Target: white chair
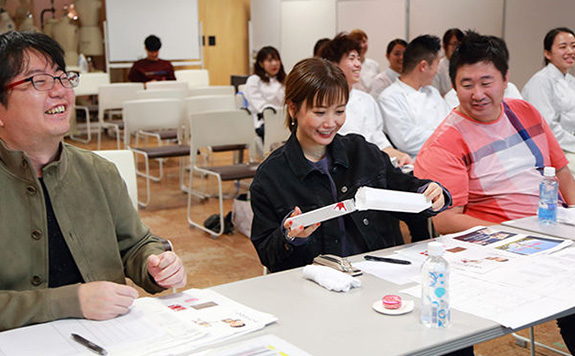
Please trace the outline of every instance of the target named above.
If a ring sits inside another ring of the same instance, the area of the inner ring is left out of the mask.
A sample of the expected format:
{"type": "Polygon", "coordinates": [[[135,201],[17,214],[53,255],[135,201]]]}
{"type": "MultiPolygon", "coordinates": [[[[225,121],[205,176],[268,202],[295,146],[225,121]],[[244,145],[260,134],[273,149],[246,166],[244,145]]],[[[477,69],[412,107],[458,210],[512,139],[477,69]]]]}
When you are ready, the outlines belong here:
{"type": "Polygon", "coordinates": [[[252,116],[244,110],[230,110],[228,111],[213,111],[194,114],[189,114],[190,142],[190,163],[191,171],[189,176],[188,191],[188,210],[187,217],[190,225],[197,227],[215,237],[220,236],[224,231],[223,193],[222,186],[222,181],[238,181],[242,179],[253,178],[259,164],[251,162],[221,166],[198,167],[195,153],[203,147],[223,145],[245,145],[253,148],[255,134],[252,116]],[[192,194],[204,199],[205,195],[193,189],[194,173],[196,172],[208,176],[216,177],[218,184],[218,190],[220,225],[219,231],[215,231],[205,227],[200,223],[193,221],[191,215],[192,194]]]}
{"type": "Polygon", "coordinates": [[[235,100],[234,95],[224,94],[226,95],[207,95],[188,97],[184,99],[184,103],[186,112],[186,115],[208,111],[227,110],[235,110],[235,100]]]}
{"type": "MultiPolygon", "coordinates": [[[[181,88],[165,88],[161,89],[154,89],[138,90],[136,99],[158,99],[167,98],[184,99],[187,94],[187,89],[185,90],[181,88]]],[[[158,145],[161,147],[164,141],[176,141],[178,138],[178,134],[179,130],[173,129],[166,130],[165,128],[161,130],[145,131],[141,131],[140,135],[154,138],[158,140],[158,145]]],[[[139,141],[135,144],[138,145],[139,141]]],[[[182,121],[184,118],[182,116],[182,121]]]]}
{"type": "MultiPolygon", "coordinates": [[[[211,111],[232,110],[236,109],[235,102],[235,96],[227,94],[225,95],[207,95],[188,97],[184,100],[185,111],[188,118],[190,114],[203,113],[201,112],[211,111]]],[[[243,151],[246,147],[245,146],[231,145],[223,145],[221,146],[207,147],[207,152],[205,155],[205,162],[211,162],[212,154],[213,152],[234,151],[239,151],[237,157],[237,161],[241,162],[243,159],[243,151]]],[[[189,132],[189,131],[186,127],[186,131],[189,132]]]]}
{"type": "Polygon", "coordinates": [[[265,126],[264,129],[264,137],[263,141],[264,149],[264,154],[271,152],[273,147],[284,143],[290,137],[290,131],[285,125],[285,113],[284,109],[276,109],[269,107],[263,110],[263,113],[265,126]]]}
{"type": "MultiPolygon", "coordinates": [[[[133,151],[136,155],[144,157],[145,171],[141,172],[136,168],[137,175],[144,177],[146,180],[146,199],[138,203],[143,207],[149,205],[151,199],[150,180],[158,181],[162,176],[163,172],[162,165],[159,165],[160,172],[158,176],[152,176],[150,173],[149,161],[153,159],[188,156],[190,152],[190,147],[184,144],[144,147],[131,145],[131,137],[144,130],[172,129],[176,129],[180,127],[183,113],[183,105],[181,100],[177,99],[148,99],[144,100],[132,100],[124,102],[123,106],[124,122],[124,142],[126,147],[133,151]]],[[[180,162],[180,185],[184,184],[183,162],[180,162]]],[[[139,162],[136,158],[136,167],[139,162]]]]}
{"type": "Polygon", "coordinates": [[[123,179],[125,181],[130,198],[135,208],[138,209],[138,201],[137,182],[135,164],[133,153],[128,150],[102,150],[93,152],[107,159],[115,164],[118,170],[120,175],[123,179]]]}
{"type": "Polygon", "coordinates": [[[158,88],[152,89],[148,88],[143,90],[138,90],[136,94],[137,99],[154,99],[169,98],[184,99],[187,95],[187,90],[179,88],[158,88]]]}
{"type": "Polygon", "coordinates": [[[176,80],[182,82],[186,82],[189,88],[207,86],[209,86],[209,74],[208,70],[204,69],[188,69],[184,70],[176,70],[175,73],[176,80]]]}
{"type": "Polygon", "coordinates": [[[235,88],[230,85],[228,86],[216,86],[194,87],[189,89],[188,96],[192,97],[194,96],[217,95],[235,95],[235,88]]]}
{"type": "MultiPolygon", "coordinates": [[[[136,210],[138,209],[138,202],[137,181],[134,157],[131,151],[127,150],[104,150],[100,151],[92,151],[95,153],[107,159],[116,165],[120,175],[123,179],[127,186],[129,196],[136,210]]],[[[163,245],[166,251],[174,251],[173,246],[170,240],[157,237],[163,245]]]]}
{"type": "Polygon", "coordinates": [[[186,93],[186,97],[188,95],[188,91],[189,89],[187,83],[183,82],[175,81],[150,81],[145,84],[146,90],[165,89],[173,89],[182,90],[186,93]]]}
{"type": "MultiPolygon", "coordinates": [[[[81,73],[79,84],[74,90],[76,97],[97,95],[99,86],[106,85],[110,83],[109,75],[106,73],[81,73]]],[[[85,112],[86,122],[87,138],[83,139],[72,134],[70,138],[76,141],[84,143],[88,143],[91,141],[90,112],[90,107],[83,105],[76,105],[75,110],[82,110],[85,112]]]]}
{"type": "Polygon", "coordinates": [[[117,149],[120,149],[121,142],[120,135],[120,131],[123,126],[123,120],[104,120],[105,116],[111,112],[121,112],[124,101],[136,99],[137,91],[144,89],[143,83],[113,83],[111,84],[99,86],[98,91],[98,119],[99,125],[97,150],[101,149],[101,136],[103,128],[112,128],[115,130],[117,142],[117,149]]]}

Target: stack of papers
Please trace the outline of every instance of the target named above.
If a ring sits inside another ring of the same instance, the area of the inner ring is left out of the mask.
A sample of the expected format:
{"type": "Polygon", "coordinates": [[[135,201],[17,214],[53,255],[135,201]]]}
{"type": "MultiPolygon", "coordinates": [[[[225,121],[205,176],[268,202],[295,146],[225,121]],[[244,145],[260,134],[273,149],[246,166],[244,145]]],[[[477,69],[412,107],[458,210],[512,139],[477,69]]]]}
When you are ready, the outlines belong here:
{"type": "Polygon", "coordinates": [[[94,321],[79,319],[63,320],[16,329],[0,333],[0,355],[36,356],[93,355],[88,349],[73,341],[70,335],[76,333],[104,348],[110,356],[123,355],[153,356],[187,352],[260,329],[277,320],[273,315],[263,313],[247,307],[210,290],[191,289],[184,292],[157,298],[143,298],[137,299],[129,313],[111,320],[103,321],[94,321]]]}
{"type": "MultiPolygon", "coordinates": [[[[443,256],[449,262],[451,269],[450,288],[451,304],[453,308],[494,321],[504,326],[517,329],[536,321],[574,307],[575,277],[572,272],[575,268],[575,249],[566,247],[573,245],[572,241],[493,230],[483,227],[477,227],[461,233],[443,236],[437,239],[443,243],[446,251],[443,256]]],[[[419,298],[421,294],[419,285],[402,291],[419,298]]],[[[422,250],[417,253],[424,255],[426,251],[422,250]]],[[[420,282],[418,276],[413,280],[420,282]]]]}

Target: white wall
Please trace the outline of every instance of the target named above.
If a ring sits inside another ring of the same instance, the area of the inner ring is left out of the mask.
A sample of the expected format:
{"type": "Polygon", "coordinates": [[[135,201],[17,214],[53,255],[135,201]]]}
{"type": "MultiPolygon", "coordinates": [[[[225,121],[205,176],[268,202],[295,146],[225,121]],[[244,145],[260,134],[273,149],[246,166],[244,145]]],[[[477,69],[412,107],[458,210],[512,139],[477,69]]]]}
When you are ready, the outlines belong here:
{"type": "Polygon", "coordinates": [[[281,19],[281,0],[251,0],[251,9],[252,51],[251,56],[255,57],[259,49],[265,46],[273,46],[279,50],[281,45],[280,41],[281,19]]]}
{"type": "Polygon", "coordinates": [[[405,5],[405,0],[389,0],[385,1],[367,0],[357,0],[355,1],[338,1],[337,6],[337,32],[350,31],[357,28],[361,29],[368,35],[369,41],[367,56],[379,62],[382,71],[389,66],[386,57],[386,47],[389,42],[397,38],[405,39],[406,18],[405,5]]]}
{"type": "Polygon", "coordinates": [[[543,67],[543,39],[548,30],[558,27],[568,27],[572,29],[575,27],[575,0],[506,0],[506,16],[504,36],[510,51],[510,62],[511,80],[521,89],[533,74],[543,67]]]}
{"type": "Polygon", "coordinates": [[[282,1],[281,6],[281,54],[286,72],[289,72],[291,69],[299,60],[313,56],[313,47],[318,39],[326,37],[330,38],[334,37],[336,29],[336,4],[335,0],[303,0],[299,1],[282,1]]]}
{"type": "Polygon", "coordinates": [[[435,0],[431,1],[427,0],[410,0],[409,15],[409,40],[423,34],[432,34],[441,38],[446,30],[450,28],[459,28],[463,30],[472,29],[480,33],[498,36],[502,36],[503,20],[503,14],[504,0],[435,0]]]}
{"type": "Polygon", "coordinates": [[[273,35],[268,31],[274,31],[280,34],[280,50],[287,72],[297,60],[310,56],[315,41],[322,37],[332,37],[338,32],[361,28],[368,34],[370,47],[367,56],[379,61],[382,69],[386,67],[385,49],[389,40],[397,37],[408,40],[425,33],[433,34],[441,37],[447,28],[457,27],[463,30],[473,29],[483,34],[502,36],[507,42],[510,52],[511,81],[521,89],[526,82],[542,65],[543,37],[548,30],[555,27],[564,26],[575,28],[575,0],[314,0],[251,0],[252,14],[257,13],[260,6],[274,6],[274,12],[279,8],[281,24],[269,24],[264,32],[257,32],[255,24],[262,21],[270,21],[264,18],[252,16],[254,42],[273,35]]]}

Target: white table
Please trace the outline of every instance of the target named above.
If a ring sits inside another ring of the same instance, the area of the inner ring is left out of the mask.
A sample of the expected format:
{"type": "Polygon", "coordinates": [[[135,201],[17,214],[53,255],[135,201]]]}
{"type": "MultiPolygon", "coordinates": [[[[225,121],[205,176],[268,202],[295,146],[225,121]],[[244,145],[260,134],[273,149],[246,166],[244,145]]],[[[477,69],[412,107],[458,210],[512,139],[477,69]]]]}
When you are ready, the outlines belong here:
{"type": "Polygon", "coordinates": [[[549,225],[540,224],[537,216],[528,217],[504,222],[503,221],[502,225],[525,230],[564,239],[568,239],[575,240],[575,226],[562,223],[558,223],[549,225]]]}
{"type": "MultiPolygon", "coordinates": [[[[337,293],[328,291],[312,282],[302,278],[301,268],[214,287],[215,291],[255,309],[273,314],[278,317],[278,321],[255,334],[272,333],[314,355],[437,355],[456,350],[511,333],[513,329],[505,328],[494,322],[452,309],[452,325],[447,329],[440,330],[427,328],[419,323],[419,300],[415,300],[415,310],[409,314],[397,316],[391,316],[379,314],[372,310],[371,305],[383,296],[404,289],[409,285],[396,285],[367,274],[360,276],[362,286],[347,293],[337,293]]],[[[575,313],[575,308],[561,314],[535,321],[526,327],[552,320],[560,316],[575,313]]],[[[510,227],[494,226],[498,229],[519,232],[510,227]]],[[[352,262],[362,260],[362,255],[349,258],[352,262]]],[[[403,298],[414,299],[410,296],[402,295],[403,298]]],[[[242,338],[254,337],[252,334],[242,338]]]]}

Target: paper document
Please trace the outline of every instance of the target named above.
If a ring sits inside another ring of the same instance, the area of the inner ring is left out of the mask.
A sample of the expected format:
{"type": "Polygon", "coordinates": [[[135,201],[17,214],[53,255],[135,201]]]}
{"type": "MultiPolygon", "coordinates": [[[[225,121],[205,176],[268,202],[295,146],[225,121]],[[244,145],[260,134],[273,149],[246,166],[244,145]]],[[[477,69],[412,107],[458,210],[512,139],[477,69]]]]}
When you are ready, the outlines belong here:
{"type": "Polygon", "coordinates": [[[157,298],[142,298],[135,300],[133,307],[127,314],[107,321],[95,321],[80,319],[67,319],[6,331],[0,333],[0,356],[37,356],[94,355],[88,349],[72,340],[71,334],[76,333],[105,349],[110,356],[133,355],[141,356],[175,354],[193,351],[201,347],[260,329],[277,320],[274,316],[254,310],[210,290],[191,289],[184,292],[157,298]]]}
{"type": "Polygon", "coordinates": [[[194,354],[189,356],[310,356],[312,355],[304,351],[282,339],[274,335],[265,335],[248,340],[231,345],[194,354]]]}
{"type": "MultiPolygon", "coordinates": [[[[516,329],[536,321],[574,307],[575,277],[572,272],[575,268],[575,249],[572,241],[509,232],[482,227],[476,227],[460,233],[442,236],[437,239],[443,243],[445,250],[443,256],[448,262],[451,268],[450,287],[451,304],[453,308],[494,321],[504,326],[516,329]]],[[[401,291],[420,298],[420,285],[401,291]]],[[[413,281],[419,282],[419,278],[415,277],[413,281]]],[[[426,252],[414,251],[421,255],[426,252]]]]}

